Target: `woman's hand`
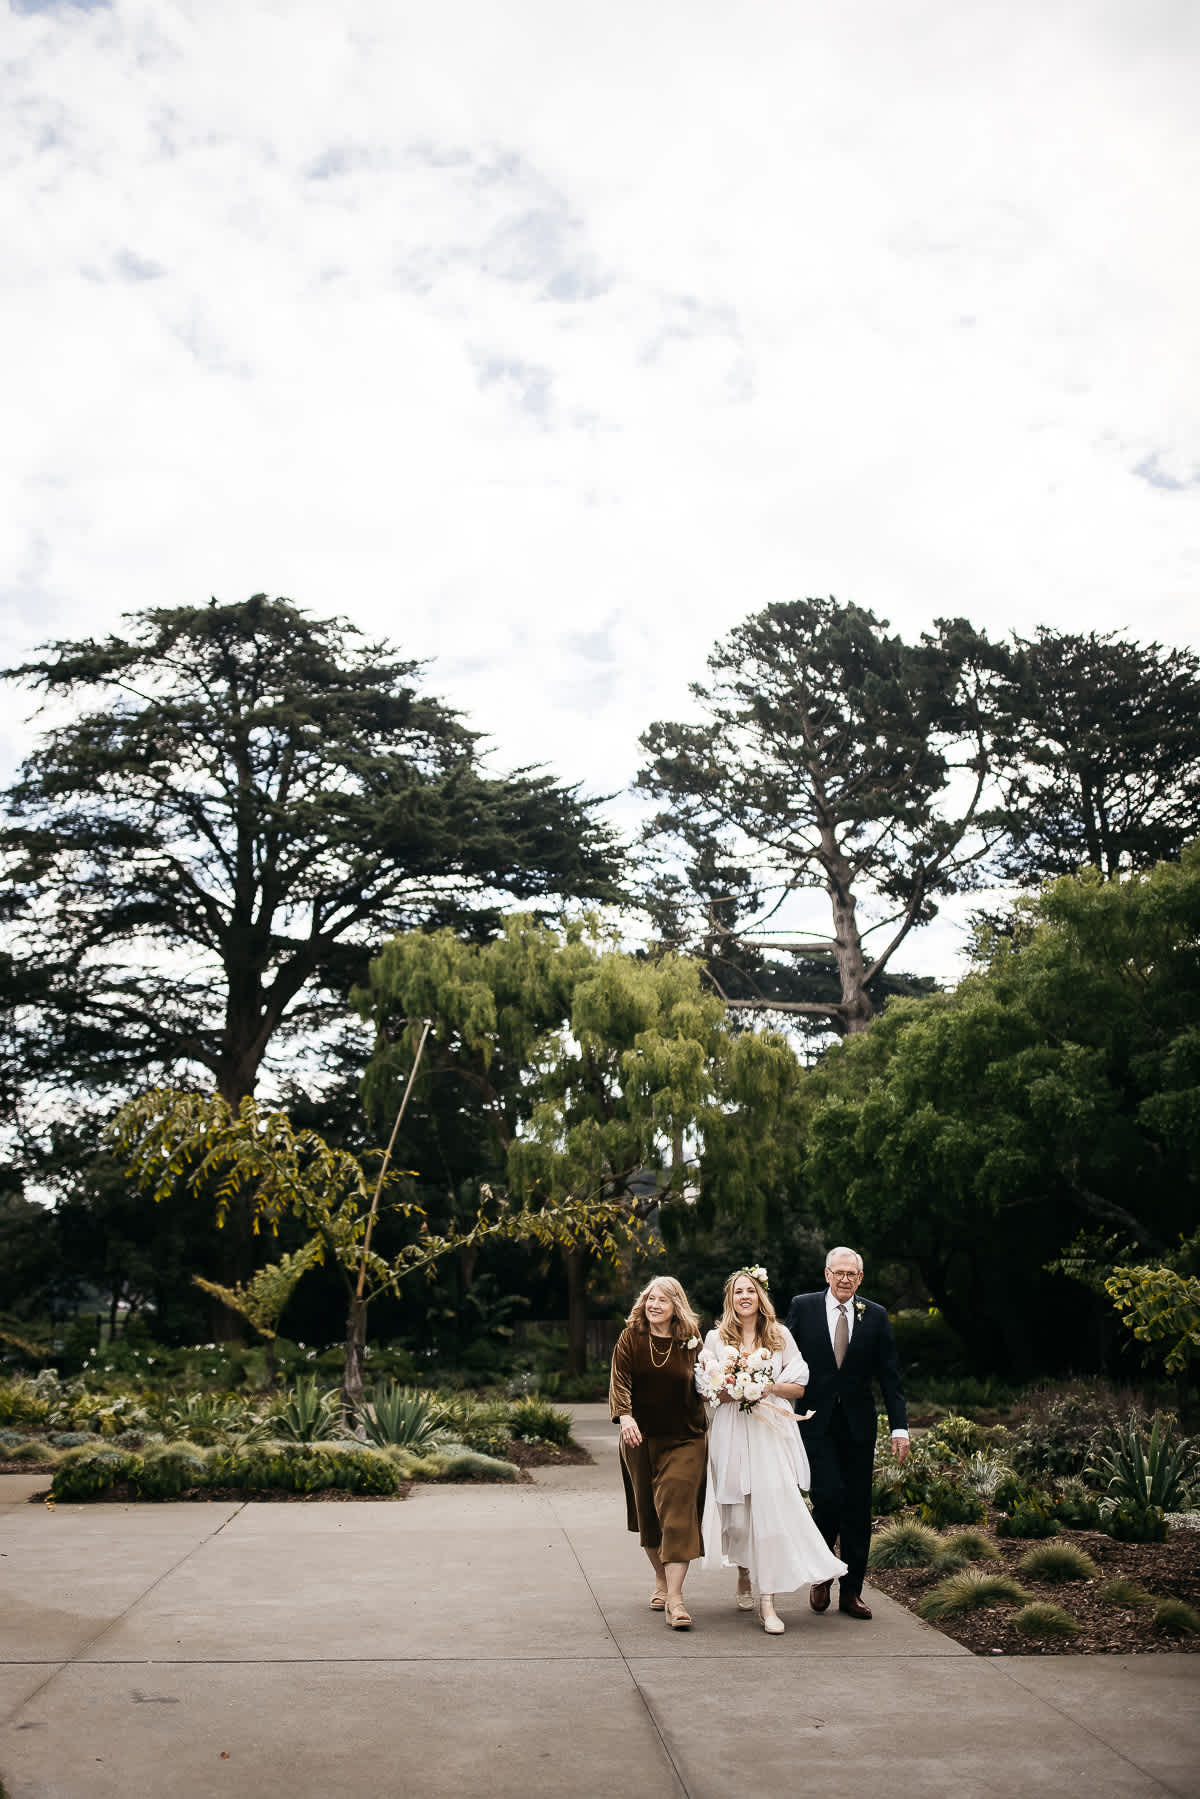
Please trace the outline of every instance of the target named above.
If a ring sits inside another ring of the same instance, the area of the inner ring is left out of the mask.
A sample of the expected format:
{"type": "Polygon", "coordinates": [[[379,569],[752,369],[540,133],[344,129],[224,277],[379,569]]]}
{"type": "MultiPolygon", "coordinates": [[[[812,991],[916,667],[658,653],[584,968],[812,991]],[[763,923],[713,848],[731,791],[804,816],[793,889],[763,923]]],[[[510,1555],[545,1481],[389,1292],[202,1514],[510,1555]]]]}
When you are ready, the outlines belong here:
{"type": "Polygon", "coordinates": [[[623,1414],[620,1418],[620,1441],[628,1447],[635,1447],[641,1444],[643,1440],[639,1427],[631,1414],[623,1414]]]}

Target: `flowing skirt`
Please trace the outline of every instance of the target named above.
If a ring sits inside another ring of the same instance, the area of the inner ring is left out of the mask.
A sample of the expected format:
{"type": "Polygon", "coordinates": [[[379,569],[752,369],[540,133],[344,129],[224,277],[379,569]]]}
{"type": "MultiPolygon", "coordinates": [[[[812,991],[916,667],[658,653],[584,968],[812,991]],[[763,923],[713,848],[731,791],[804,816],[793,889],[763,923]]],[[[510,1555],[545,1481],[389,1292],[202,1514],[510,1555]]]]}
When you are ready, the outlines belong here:
{"type": "Polygon", "coordinates": [[[704,1568],[747,1566],[757,1592],[786,1594],[804,1585],[830,1580],[846,1572],[846,1564],[831,1553],[812,1518],[802,1491],[810,1485],[808,1462],[792,1409],[780,1402],[763,1401],[748,1414],[734,1404],[720,1404],[712,1415],[709,1437],[709,1474],[703,1522],[704,1568]]]}

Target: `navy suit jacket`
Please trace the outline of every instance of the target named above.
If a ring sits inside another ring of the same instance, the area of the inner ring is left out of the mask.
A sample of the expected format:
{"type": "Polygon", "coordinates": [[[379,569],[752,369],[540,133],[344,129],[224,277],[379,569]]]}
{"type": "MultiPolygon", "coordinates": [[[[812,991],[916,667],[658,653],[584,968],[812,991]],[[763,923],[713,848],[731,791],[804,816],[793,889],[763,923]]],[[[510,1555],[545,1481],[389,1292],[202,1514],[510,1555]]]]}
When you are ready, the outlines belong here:
{"type": "Polygon", "coordinates": [[[874,1440],[876,1429],[875,1384],[882,1393],[891,1431],[908,1428],[898,1351],[885,1307],[856,1297],[853,1327],[847,1352],[840,1369],[834,1358],[826,1310],[826,1292],[794,1296],[785,1322],[809,1368],[810,1376],[804,1397],[795,1403],[798,1411],[812,1410],[816,1416],[800,1425],[805,1438],[825,1434],[838,1401],[853,1437],[858,1441],[874,1440]]]}

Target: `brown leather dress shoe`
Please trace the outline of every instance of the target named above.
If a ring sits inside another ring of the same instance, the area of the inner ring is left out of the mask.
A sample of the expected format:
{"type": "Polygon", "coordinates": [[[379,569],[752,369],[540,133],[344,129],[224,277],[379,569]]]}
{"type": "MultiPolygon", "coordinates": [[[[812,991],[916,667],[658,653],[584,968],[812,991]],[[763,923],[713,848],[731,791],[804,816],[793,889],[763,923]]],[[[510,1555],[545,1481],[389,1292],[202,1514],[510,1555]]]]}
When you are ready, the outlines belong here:
{"type": "Polygon", "coordinates": [[[809,1601],[812,1610],[817,1613],[824,1613],[829,1607],[832,1581],[826,1581],[821,1583],[815,1583],[810,1586],[809,1601]]]}
{"type": "Polygon", "coordinates": [[[871,1611],[859,1595],[847,1595],[840,1598],[839,1605],[839,1611],[844,1615],[861,1620],[869,1620],[873,1617],[871,1611]]]}

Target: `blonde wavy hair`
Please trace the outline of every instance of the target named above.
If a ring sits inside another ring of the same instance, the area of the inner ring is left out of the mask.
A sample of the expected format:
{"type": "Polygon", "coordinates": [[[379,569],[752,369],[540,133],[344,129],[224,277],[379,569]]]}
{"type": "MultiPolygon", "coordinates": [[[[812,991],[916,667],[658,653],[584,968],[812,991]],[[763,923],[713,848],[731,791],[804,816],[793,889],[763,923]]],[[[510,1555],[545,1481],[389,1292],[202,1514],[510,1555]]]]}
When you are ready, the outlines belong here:
{"type": "Polygon", "coordinates": [[[741,1348],[742,1339],[741,1323],[733,1309],[733,1290],[737,1281],[744,1279],[752,1283],[758,1294],[759,1308],[756,1326],[756,1346],[763,1346],[772,1351],[782,1351],[784,1346],[782,1333],[773,1304],[763,1284],[745,1269],[739,1269],[727,1278],[723,1294],[723,1310],[717,1329],[721,1342],[741,1348]]]}
{"type": "Polygon", "coordinates": [[[701,1334],[699,1318],[692,1308],[683,1287],[676,1278],[668,1276],[659,1276],[649,1281],[636,1298],[626,1320],[627,1327],[648,1332],[649,1328],[645,1310],[645,1300],[652,1289],[659,1288],[670,1300],[674,1309],[670,1334],[682,1341],[701,1334]]]}

